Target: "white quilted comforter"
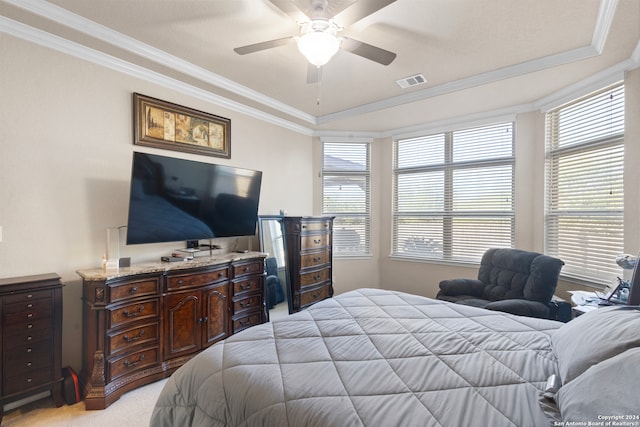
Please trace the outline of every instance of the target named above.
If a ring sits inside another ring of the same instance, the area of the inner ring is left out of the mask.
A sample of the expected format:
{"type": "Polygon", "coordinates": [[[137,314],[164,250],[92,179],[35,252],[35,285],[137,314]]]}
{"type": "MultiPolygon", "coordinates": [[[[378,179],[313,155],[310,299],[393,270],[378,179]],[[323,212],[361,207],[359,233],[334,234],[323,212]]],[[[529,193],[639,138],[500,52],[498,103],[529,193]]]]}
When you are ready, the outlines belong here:
{"type": "Polygon", "coordinates": [[[151,422],[151,426],[316,426],[320,427],[343,426],[548,426],[549,422],[537,402],[548,377],[557,372],[556,361],[551,351],[550,336],[562,323],[539,319],[520,317],[398,292],[373,289],[360,289],[326,300],[286,319],[253,327],[216,344],[201,353],[174,373],[167,383],[156,405],[151,422]]]}

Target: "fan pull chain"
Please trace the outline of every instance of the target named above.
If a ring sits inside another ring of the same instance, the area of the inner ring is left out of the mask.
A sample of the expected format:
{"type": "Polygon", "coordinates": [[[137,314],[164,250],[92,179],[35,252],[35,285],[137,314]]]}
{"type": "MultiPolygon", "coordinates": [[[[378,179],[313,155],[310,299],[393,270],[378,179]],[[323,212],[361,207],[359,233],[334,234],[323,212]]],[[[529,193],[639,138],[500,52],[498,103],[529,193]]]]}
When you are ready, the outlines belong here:
{"type": "Polygon", "coordinates": [[[322,67],[318,67],[317,74],[317,99],[316,101],[318,109],[318,116],[320,112],[321,97],[322,91],[322,67]]]}

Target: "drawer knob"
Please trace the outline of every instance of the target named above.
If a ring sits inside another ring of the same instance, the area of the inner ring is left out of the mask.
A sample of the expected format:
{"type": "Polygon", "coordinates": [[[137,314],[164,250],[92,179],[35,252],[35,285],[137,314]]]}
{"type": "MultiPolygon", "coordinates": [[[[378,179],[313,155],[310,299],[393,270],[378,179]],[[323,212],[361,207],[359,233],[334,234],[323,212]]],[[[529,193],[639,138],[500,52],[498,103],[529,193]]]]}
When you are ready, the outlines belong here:
{"type": "Polygon", "coordinates": [[[26,365],[27,367],[31,367],[32,366],[32,362],[27,362],[26,365]]]}
{"type": "Polygon", "coordinates": [[[180,285],[184,283],[184,280],[182,279],[180,279],[176,282],[180,285]]]}
{"type": "Polygon", "coordinates": [[[137,286],[132,286],[134,287],[131,287],[129,292],[131,293],[129,294],[133,294],[132,295],[136,293],[138,289],[137,286]]]}
{"type": "Polygon", "coordinates": [[[28,294],[27,297],[29,299],[33,298],[33,294],[28,294]]]}
{"type": "Polygon", "coordinates": [[[130,367],[134,367],[141,363],[144,359],[145,355],[143,353],[138,359],[137,361],[132,362],[127,359],[124,362],[125,367],[129,368],[130,367]]]}
{"type": "Polygon", "coordinates": [[[133,312],[129,312],[128,310],[124,310],[123,313],[124,316],[128,318],[135,317],[142,313],[144,309],[144,305],[141,305],[138,310],[133,312]]]}
{"type": "Polygon", "coordinates": [[[218,275],[219,278],[221,278],[225,276],[224,272],[219,272],[218,275]]]}
{"type": "Polygon", "coordinates": [[[132,337],[131,337],[127,334],[124,335],[123,338],[126,342],[133,342],[139,340],[143,337],[145,331],[143,330],[141,330],[138,334],[132,337]]]}
{"type": "Polygon", "coordinates": [[[203,317],[205,318],[201,318],[197,321],[200,323],[204,323],[208,322],[208,317],[203,317]]]}
{"type": "Polygon", "coordinates": [[[320,262],[321,260],[321,258],[319,257],[314,257],[313,260],[315,262],[320,262]]]}
{"type": "Polygon", "coordinates": [[[27,335],[27,341],[31,341],[33,338],[33,337],[29,335],[28,337],[27,335]]]}
{"type": "Polygon", "coordinates": [[[33,381],[32,378],[27,378],[27,383],[31,383],[33,381]]]}
{"type": "Polygon", "coordinates": [[[33,351],[32,348],[27,348],[27,353],[31,353],[33,351]]]}
{"type": "Polygon", "coordinates": [[[28,313],[27,316],[27,318],[31,319],[33,316],[33,314],[32,313],[28,313]]]}
{"type": "Polygon", "coordinates": [[[316,244],[319,244],[323,241],[320,239],[315,239],[312,241],[316,244]]]}
{"type": "Polygon", "coordinates": [[[315,299],[317,299],[320,295],[320,293],[319,293],[315,292],[317,293],[312,293],[312,297],[315,299]]]}
{"type": "Polygon", "coordinates": [[[250,289],[251,285],[250,283],[244,283],[240,285],[240,287],[243,291],[244,290],[250,289]]]}
{"type": "Polygon", "coordinates": [[[240,304],[241,307],[244,308],[245,308],[251,305],[251,301],[241,301],[240,304]]]}
{"type": "Polygon", "coordinates": [[[28,303],[30,304],[27,304],[27,308],[33,308],[33,304],[32,303],[28,303]]]}
{"type": "Polygon", "coordinates": [[[33,328],[33,324],[28,324],[27,327],[28,329],[32,329],[33,328]]]}
{"type": "Polygon", "coordinates": [[[318,273],[313,276],[314,280],[320,280],[318,279],[322,278],[322,274],[320,273],[318,273]]]}
{"type": "Polygon", "coordinates": [[[241,326],[246,326],[251,324],[250,320],[248,319],[246,320],[240,320],[239,322],[241,326]]]}

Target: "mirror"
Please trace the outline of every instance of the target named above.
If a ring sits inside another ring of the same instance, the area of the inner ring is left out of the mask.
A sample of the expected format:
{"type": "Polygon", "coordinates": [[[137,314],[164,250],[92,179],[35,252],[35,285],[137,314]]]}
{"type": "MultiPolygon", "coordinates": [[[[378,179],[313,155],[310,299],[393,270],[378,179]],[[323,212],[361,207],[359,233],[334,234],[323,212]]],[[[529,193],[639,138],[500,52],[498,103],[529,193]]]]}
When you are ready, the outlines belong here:
{"type": "Polygon", "coordinates": [[[286,316],[292,312],[292,307],[288,282],[288,275],[286,261],[286,256],[283,231],[282,216],[260,216],[258,224],[259,226],[260,250],[268,254],[265,260],[266,275],[265,280],[265,288],[266,302],[269,313],[269,319],[276,317],[286,316]]]}

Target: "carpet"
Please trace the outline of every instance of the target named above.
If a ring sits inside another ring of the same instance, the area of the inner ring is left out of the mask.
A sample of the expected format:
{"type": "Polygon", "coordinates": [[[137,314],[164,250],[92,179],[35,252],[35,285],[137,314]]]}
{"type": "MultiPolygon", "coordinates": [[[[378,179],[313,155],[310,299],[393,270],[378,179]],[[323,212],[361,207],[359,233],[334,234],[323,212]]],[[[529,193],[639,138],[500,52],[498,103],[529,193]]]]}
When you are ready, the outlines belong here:
{"type": "Polygon", "coordinates": [[[51,398],[42,399],[25,405],[7,412],[4,416],[2,422],[2,427],[111,427],[115,426],[122,427],[133,427],[148,426],[153,407],[167,379],[164,379],[123,394],[117,401],[104,410],[98,410],[86,411],[84,402],[80,402],[73,405],[66,405],[56,408],[51,398]]]}

